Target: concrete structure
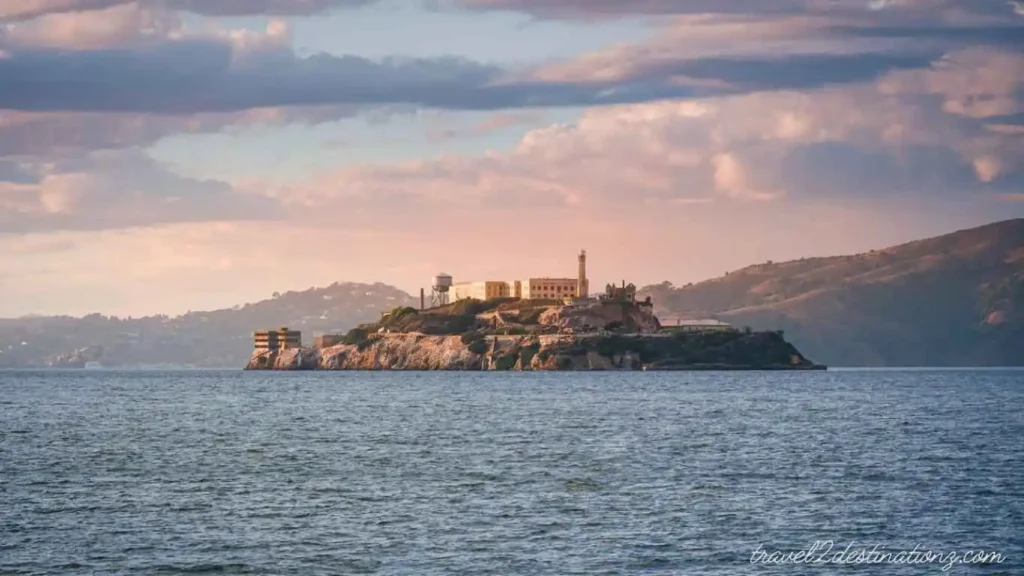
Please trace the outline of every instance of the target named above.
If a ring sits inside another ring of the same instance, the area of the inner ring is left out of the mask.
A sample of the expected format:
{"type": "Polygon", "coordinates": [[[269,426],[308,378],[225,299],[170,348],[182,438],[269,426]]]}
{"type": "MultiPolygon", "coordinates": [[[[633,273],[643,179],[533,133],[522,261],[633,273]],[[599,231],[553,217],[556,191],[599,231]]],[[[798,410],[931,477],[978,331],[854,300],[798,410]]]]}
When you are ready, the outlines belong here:
{"type": "Polygon", "coordinates": [[[568,296],[573,297],[577,296],[577,291],[579,284],[579,278],[531,278],[521,282],[521,298],[526,299],[561,299],[568,296]]]}
{"type": "Polygon", "coordinates": [[[516,288],[519,282],[493,281],[456,283],[451,286],[450,292],[452,300],[470,299],[487,300],[497,298],[515,297],[517,292],[516,288]]]}
{"type": "Polygon", "coordinates": [[[314,347],[318,349],[323,349],[332,347],[341,344],[345,336],[338,334],[325,334],[323,335],[314,336],[314,347]]]}
{"type": "Polygon", "coordinates": [[[602,299],[611,300],[622,300],[634,302],[636,297],[637,287],[631,283],[627,285],[623,279],[621,288],[612,284],[607,284],[605,294],[602,295],[602,299]]]}
{"type": "Polygon", "coordinates": [[[675,332],[721,332],[736,331],[734,327],[727,323],[712,319],[700,319],[696,320],[692,319],[674,318],[658,318],[661,324],[663,329],[675,332]]]}
{"type": "Polygon", "coordinates": [[[586,275],[586,251],[582,249],[578,257],[578,274],[576,296],[578,298],[585,299],[589,297],[589,282],[586,275]]]}
{"type": "Polygon", "coordinates": [[[276,351],[291,348],[297,348],[301,347],[301,332],[282,327],[276,330],[270,330],[258,331],[254,333],[254,346],[256,350],[267,351],[276,351]]]}
{"type": "MultiPolygon", "coordinates": [[[[586,251],[582,250],[578,257],[578,275],[574,278],[535,277],[520,281],[507,281],[497,280],[470,282],[451,283],[451,276],[441,275],[435,278],[435,286],[439,282],[438,278],[446,277],[449,282],[448,288],[453,300],[467,299],[469,298],[483,300],[498,298],[547,299],[545,300],[585,299],[589,297],[589,281],[586,275],[586,251]]],[[[432,299],[432,306],[442,305],[436,299],[432,299]]]]}

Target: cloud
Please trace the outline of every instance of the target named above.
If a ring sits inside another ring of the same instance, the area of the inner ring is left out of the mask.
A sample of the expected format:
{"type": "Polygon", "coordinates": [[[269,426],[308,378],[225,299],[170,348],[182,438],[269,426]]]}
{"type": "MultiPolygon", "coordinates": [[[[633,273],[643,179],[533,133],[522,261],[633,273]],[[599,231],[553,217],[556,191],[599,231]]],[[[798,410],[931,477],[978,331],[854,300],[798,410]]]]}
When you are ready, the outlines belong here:
{"type": "MultiPolygon", "coordinates": [[[[627,198],[642,205],[672,207],[821,198],[953,197],[976,192],[1006,195],[1018,191],[1024,152],[1012,115],[1020,109],[1022,55],[991,49],[954,51],[922,68],[890,71],[877,80],[806,90],[768,90],[690,100],[598,107],[586,111],[578,123],[529,130],[514,150],[391,165],[349,167],[323,177],[273,187],[257,182],[235,183],[199,182],[175,176],[149,162],[135,172],[115,154],[86,157],[107,159],[78,168],[68,165],[91,145],[129,146],[177,130],[214,130],[235,122],[272,121],[305,110],[316,121],[315,108],[265,109],[194,116],[177,115],[23,112],[0,114],[0,144],[9,146],[4,196],[11,230],[99,228],[229,218],[263,218],[284,214],[353,227],[363,220],[415,227],[428,215],[516,214],[526,209],[559,210],[569,207],[611,207],[627,198]],[[25,170],[45,163],[11,155],[31,149],[52,156],[54,166],[38,168],[34,182],[25,170]],[[53,140],[39,127],[65,122],[64,147],[52,148],[53,140]],[[201,191],[164,205],[161,195],[173,196],[177,188],[201,191]],[[124,207],[104,212],[95,208],[101,201],[124,207]],[[135,193],[141,187],[154,193],[143,197],[135,193]]],[[[527,116],[496,116],[482,130],[527,116]]]]}
{"type": "Polygon", "coordinates": [[[545,18],[575,18],[584,19],[652,15],[711,14],[748,14],[771,15],[814,14],[883,16],[896,19],[907,13],[929,12],[938,15],[964,15],[1005,16],[1017,13],[1015,3],[1002,0],[774,0],[770,2],[760,0],[492,0],[458,0],[458,4],[469,9],[518,11],[545,18]]]}
{"type": "Polygon", "coordinates": [[[225,220],[271,219],[279,216],[276,203],[269,199],[240,193],[224,182],[194,180],[173,174],[138,152],[95,153],[44,164],[19,166],[23,175],[20,179],[0,180],[0,232],[10,234],[60,230],[92,230],[146,226],[178,222],[225,220]]]}
{"type": "Polygon", "coordinates": [[[1024,57],[991,51],[969,51],[952,54],[925,70],[895,71],[874,82],[804,91],[775,91],[684,101],[669,101],[588,109],[577,123],[530,130],[510,152],[490,152],[478,157],[451,157],[389,166],[353,167],[310,182],[292,185],[275,193],[283,201],[332,213],[344,206],[370,216],[388,206],[414,206],[417,217],[434,208],[494,211],[527,207],[612,206],[624,201],[661,205],[761,201],[813,201],[822,199],[963,198],[979,194],[992,198],[1019,190],[1024,182],[1024,146],[1019,131],[990,129],[987,120],[947,104],[970,81],[972,97],[979,101],[1009,98],[1020,91],[1020,75],[1015,84],[1005,82],[998,70],[1014,69],[1024,57]]]}
{"type": "Polygon", "coordinates": [[[93,50],[109,48],[156,38],[164,38],[182,32],[183,22],[175,13],[160,9],[143,8],[136,4],[124,4],[85,12],[48,14],[23,23],[10,24],[0,27],[0,44],[16,47],[33,46],[40,47],[93,50]]]}
{"type": "Polygon", "coordinates": [[[918,92],[940,96],[943,101],[943,110],[950,113],[975,118],[997,118],[1024,113],[1024,104],[1021,99],[1024,89],[1024,55],[1017,53],[973,48],[948,54],[925,70],[914,71],[890,76],[881,88],[892,93],[918,92]]]}
{"type": "Polygon", "coordinates": [[[164,7],[174,10],[181,10],[209,16],[282,15],[309,15],[334,9],[358,7],[374,3],[378,0],[0,0],[0,21],[13,21],[26,20],[52,14],[82,12],[132,4],[136,3],[144,7],[164,7]]]}
{"type": "Polygon", "coordinates": [[[74,52],[40,49],[14,51],[0,62],[0,82],[11,88],[0,93],[0,107],[24,111],[137,112],[172,114],[239,111],[254,108],[323,105],[345,105],[369,108],[388,105],[408,105],[451,110],[482,110],[611,104],[769,89],[805,88],[871,79],[893,69],[925,65],[933,55],[865,54],[843,55],[785,55],[778,57],[710,57],[668,62],[640,62],[618,77],[568,75],[562,81],[549,72],[534,78],[509,76],[505,69],[456,58],[370,60],[353,56],[338,57],[323,55],[300,59],[285,50],[260,51],[240,58],[226,43],[211,41],[177,41],[144,48],[74,52]],[[679,82],[680,77],[695,79],[696,83],[679,82]]]}
{"type": "Polygon", "coordinates": [[[1019,51],[1022,22],[1004,1],[898,0],[870,5],[868,0],[608,0],[598,1],[462,0],[463,7],[518,10],[544,17],[580,18],[661,14],[651,39],[515,70],[460,58],[365,58],[324,54],[302,57],[293,48],[292,28],[276,19],[263,31],[223,29],[181,11],[205,14],[305,14],[362,2],[0,1],[0,204],[0,271],[8,304],[50,310],[66,305],[124,311],[162,311],[218,305],[182,288],[203,282],[222,290],[223,305],[267,295],[271,288],[241,295],[236,286],[259,287],[269,275],[288,278],[284,290],[343,279],[386,280],[414,290],[438,268],[468,277],[563,273],[562,245],[570,268],[582,243],[596,255],[595,277],[645,282],[699,280],[754,261],[803,256],[810,236],[817,253],[856,251],[1020,213],[1024,181],[1024,59],[1019,51]],[[526,132],[512,148],[398,164],[352,165],[318,176],[281,183],[196,180],[155,163],[139,149],[171,134],[208,133],[256,124],[318,123],[346,116],[433,107],[447,124],[427,127],[438,135],[474,136],[521,125],[526,132]],[[574,122],[544,125],[536,112],[552,106],[591,106],[574,122]],[[461,109],[494,112],[483,121],[458,123],[461,109]],[[380,262],[394,262],[403,275],[389,277],[380,262]],[[497,266],[491,262],[513,242],[517,247],[497,266]],[[266,236],[288,237],[289,243],[266,245],[266,236]],[[453,270],[452,245],[462,250],[453,270]]]}
{"type": "MultiPolygon", "coordinates": [[[[714,3],[719,14],[678,16],[650,41],[603,50],[574,59],[516,71],[458,58],[373,60],[323,54],[302,58],[291,50],[291,30],[285,22],[272,21],[265,31],[218,29],[189,30],[174,9],[237,10],[237,3],[35,3],[11,3],[45,15],[6,26],[0,37],[0,84],[11,88],[0,92],[0,155],[35,154],[148,145],[170,134],[210,132],[251,124],[317,123],[359,114],[422,107],[446,110],[492,110],[516,116],[541,107],[608,105],[779,90],[806,89],[891,76],[893,70],[922,70],[961,42],[1014,37],[1005,23],[999,30],[980,15],[963,26],[911,25],[903,18],[881,27],[873,20],[827,15],[820,11],[794,17],[785,11],[804,2],[776,3],[771,10],[740,2],[714,3]],[[953,41],[946,37],[967,30],[974,36],[953,41]],[[759,15],[735,13],[744,8],[759,15]]],[[[961,88],[962,96],[948,105],[1013,112],[1013,95],[991,102],[972,96],[974,82],[961,88]]],[[[328,2],[256,3],[248,9],[301,12],[342,5],[328,2]]],[[[636,10],[711,9],[711,4],[668,2],[638,3],[636,10]]],[[[938,3],[902,2],[892,6],[904,12],[938,3]]],[[[1005,72],[1012,81],[1020,71],[1001,65],[992,74],[1005,72]]],[[[617,11],[615,1],[590,5],[617,11]]],[[[439,135],[458,136],[451,129],[440,129],[439,135]]]]}
{"type": "MultiPolygon", "coordinates": [[[[355,56],[337,57],[323,55],[299,59],[286,50],[262,52],[242,58],[227,43],[210,40],[188,40],[163,43],[145,48],[71,52],[41,49],[11,51],[10,57],[0,61],[0,83],[10,88],[0,93],[0,107],[28,111],[76,111],[186,113],[235,111],[262,107],[337,104],[381,105],[406,103],[443,107],[473,107],[473,98],[487,98],[488,86],[502,72],[492,67],[453,58],[429,59],[393,59],[377,62],[355,56]]],[[[509,88],[492,97],[492,106],[522,98],[509,88]]]]}
{"type": "Polygon", "coordinates": [[[969,47],[993,46],[1014,49],[1024,44],[1024,22],[985,19],[952,23],[932,22],[933,16],[924,14],[908,23],[812,14],[764,16],[701,14],[674,17],[650,38],[642,42],[617,45],[561,62],[550,63],[534,71],[534,77],[550,82],[567,81],[581,82],[596,81],[624,83],[660,79],[666,84],[688,85],[726,92],[761,87],[787,88],[867,80],[896,69],[923,67],[943,54],[969,47]]]}
{"type": "Polygon", "coordinates": [[[603,105],[770,90],[801,89],[871,80],[894,70],[923,67],[964,42],[955,33],[971,30],[970,41],[986,43],[986,38],[1020,39],[1022,27],[965,24],[961,27],[910,27],[822,15],[693,15],[679,17],[650,41],[610,49],[534,68],[512,70],[462,58],[388,58],[380,60],[323,54],[300,58],[291,48],[291,30],[285,22],[272,21],[264,32],[221,30],[192,32],[185,29],[179,16],[163,8],[127,4],[91,12],[51,14],[8,27],[0,43],[7,56],[0,60],[0,83],[11,88],[0,92],[0,108],[25,112],[81,112],[171,114],[228,113],[257,108],[348,106],[368,110],[384,106],[410,106],[449,110],[503,110],[546,107],[603,105]]]}
{"type": "Polygon", "coordinates": [[[356,107],[338,106],[288,108],[284,107],[252,109],[238,112],[170,115],[170,114],[78,112],[28,112],[0,110],[0,156],[38,156],[74,154],[97,150],[147,146],[167,136],[178,134],[196,134],[228,131],[247,126],[280,126],[288,124],[315,124],[357,115],[362,111],[356,107]]]}

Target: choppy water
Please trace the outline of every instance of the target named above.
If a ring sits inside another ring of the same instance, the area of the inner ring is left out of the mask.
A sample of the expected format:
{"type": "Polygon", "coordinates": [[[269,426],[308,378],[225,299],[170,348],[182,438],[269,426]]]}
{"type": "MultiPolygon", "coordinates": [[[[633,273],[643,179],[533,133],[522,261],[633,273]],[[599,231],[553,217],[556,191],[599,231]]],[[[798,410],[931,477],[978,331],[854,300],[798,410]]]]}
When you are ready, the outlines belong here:
{"type": "Polygon", "coordinates": [[[874,371],[813,373],[466,374],[183,372],[0,372],[0,574],[553,574],[1024,574],[1024,371],[874,371]],[[836,553],[852,541],[896,551],[922,546],[936,551],[994,550],[1007,557],[1002,564],[979,567],[891,564],[751,565],[753,551],[803,550],[816,540],[833,540],[836,553]]]}

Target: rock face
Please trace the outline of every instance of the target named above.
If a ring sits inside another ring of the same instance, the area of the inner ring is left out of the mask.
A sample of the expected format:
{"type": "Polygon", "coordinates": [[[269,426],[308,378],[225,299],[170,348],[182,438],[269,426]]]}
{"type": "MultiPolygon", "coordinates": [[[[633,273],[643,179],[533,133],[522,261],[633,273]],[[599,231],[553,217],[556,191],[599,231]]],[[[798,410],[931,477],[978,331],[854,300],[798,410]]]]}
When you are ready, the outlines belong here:
{"type": "Polygon", "coordinates": [[[607,327],[612,324],[617,329],[625,332],[650,334],[657,332],[661,327],[656,317],[652,314],[632,304],[616,302],[598,302],[591,305],[574,307],[553,307],[540,315],[539,323],[543,325],[555,326],[560,329],[583,330],[607,327]]]}
{"type": "Polygon", "coordinates": [[[579,336],[568,335],[482,336],[468,340],[459,336],[435,336],[419,334],[375,334],[359,344],[345,344],[320,350],[306,348],[285,350],[279,353],[256,352],[248,365],[247,370],[529,370],[537,371],[622,370],[658,369],[673,370],[716,369],[819,369],[776,333],[734,334],[667,335],[663,334],[633,335],[610,334],[579,336]]]}

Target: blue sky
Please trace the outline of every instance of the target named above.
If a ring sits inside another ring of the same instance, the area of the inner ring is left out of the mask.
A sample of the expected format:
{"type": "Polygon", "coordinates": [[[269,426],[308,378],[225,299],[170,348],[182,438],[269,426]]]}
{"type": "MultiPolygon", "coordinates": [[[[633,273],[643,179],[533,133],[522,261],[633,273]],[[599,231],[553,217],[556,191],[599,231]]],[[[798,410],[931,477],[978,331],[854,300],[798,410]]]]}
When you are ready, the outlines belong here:
{"type": "Polygon", "coordinates": [[[161,0],[0,0],[0,254],[0,317],[36,313],[148,314],[230,306],[281,291],[344,281],[383,281],[415,293],[439,269],[466,280],[571,274],[576,251],[587,247],[595,281],[691,282],[764,260],[855,252],[1024,214],[1024,8],[1002,0],[672,0],[161,0]]]}

